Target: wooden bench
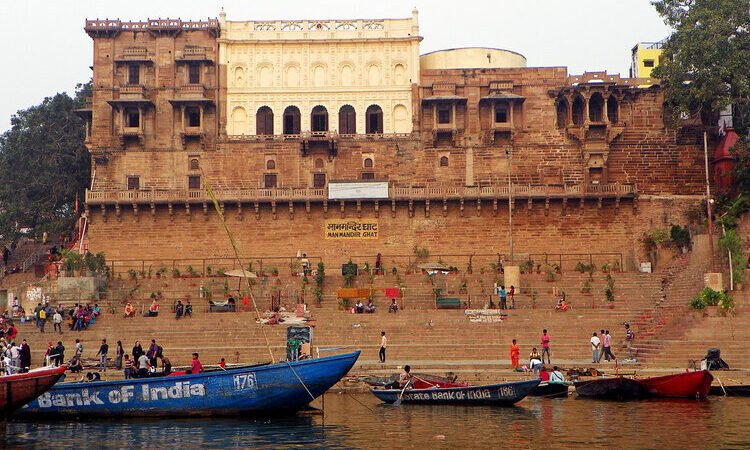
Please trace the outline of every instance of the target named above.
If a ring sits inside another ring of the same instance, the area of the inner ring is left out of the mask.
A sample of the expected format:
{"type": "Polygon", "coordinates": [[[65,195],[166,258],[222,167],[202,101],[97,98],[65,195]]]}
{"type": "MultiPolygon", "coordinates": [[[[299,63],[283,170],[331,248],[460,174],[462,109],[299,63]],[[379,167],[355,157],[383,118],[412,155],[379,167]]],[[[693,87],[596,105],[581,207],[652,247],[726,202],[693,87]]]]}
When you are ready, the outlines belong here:
{"type": "Polygon", "coordinates": [[[452,297],[437,297],[436,300],[436,309],[461,309],[461,299],[452,297]]]}

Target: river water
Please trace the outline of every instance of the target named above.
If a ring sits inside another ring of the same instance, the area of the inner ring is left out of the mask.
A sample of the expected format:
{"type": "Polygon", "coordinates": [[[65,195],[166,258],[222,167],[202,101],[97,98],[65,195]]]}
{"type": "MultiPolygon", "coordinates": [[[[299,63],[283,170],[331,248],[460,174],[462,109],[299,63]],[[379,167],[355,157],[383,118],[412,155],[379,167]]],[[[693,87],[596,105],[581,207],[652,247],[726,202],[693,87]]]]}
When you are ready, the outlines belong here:
{"type": "Polygon", "coordinates": [[[471,407],[411,405],[394,406],[381,404],[369,394],[330,394],[313,405],[325,407],[324,414],[261,418],[159,419],[103,421],[66,421],[46,422],[12,421],[5,424],[0,437],[0,448],[146,448],[150,449],[249,448],[271,449],[282,448],[382,449],[405,448],[447,449],[472,448],[605,448],[614,447],[639,449],[750,448],[750,399],[713,397],[704,401],[682,400],[656,400],[622,403],[571,398],[565,399],[527,398],[514,407],[471,407]]]}

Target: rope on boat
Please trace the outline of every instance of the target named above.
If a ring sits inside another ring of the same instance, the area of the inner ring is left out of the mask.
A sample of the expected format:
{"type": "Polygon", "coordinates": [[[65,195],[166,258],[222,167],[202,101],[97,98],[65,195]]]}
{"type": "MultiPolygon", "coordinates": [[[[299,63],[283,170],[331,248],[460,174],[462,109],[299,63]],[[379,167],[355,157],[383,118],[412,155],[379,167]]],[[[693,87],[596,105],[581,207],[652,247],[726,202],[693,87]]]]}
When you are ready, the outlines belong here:
{"type": "MultiPolygon", "coordinates": [[[[244,271],[241,260],[237,244],[227,224],[223,213],[216,197],[210,185],[207,181],[204,182],[207,191],[220,220],[227,234],[232,246],[235,258],[236,258],[240,268],[244,271]]],[[[270,346],[270,343],[263,326],[262,319],[259,312],[256,301],[252,292],[250,283],[248,278],[244,277],[246,281],[249,295],[252,301],[253,305],[265,342],[267,348],[271,357],[272,363],[276,362],[270,346]]],[[[205,174],[201,167],[202,179],[207,180],[205,174]]]]}
{"type": "Polygon", "coordinates": [[[299,376],[293,367],[289,362],[290,361],[285,361],[286,363],[292,371],[295,376],[306,391],[314,402],[315,398],[308,388],[299,376]]]}

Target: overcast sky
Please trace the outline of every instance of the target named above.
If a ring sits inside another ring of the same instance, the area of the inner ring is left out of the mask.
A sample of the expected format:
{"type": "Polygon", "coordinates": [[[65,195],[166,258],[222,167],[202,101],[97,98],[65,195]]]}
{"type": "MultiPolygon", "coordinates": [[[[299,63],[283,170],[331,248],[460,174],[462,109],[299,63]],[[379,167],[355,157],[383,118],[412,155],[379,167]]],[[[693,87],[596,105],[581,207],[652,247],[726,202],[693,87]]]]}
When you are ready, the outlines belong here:
{"type": "Polygon", "coordinates": [[[87,81],[91,75],[89,67],[92,63],[92,41],[83,31],[85,18],[119,18],[125,20],[143,20],[150,18],[204,19],[217,16],[223,5],[229,20],[372,18],[408,18],[414,6],[419,10],[420,32],[424,39],[421,45],[421,54],[441,49],[469,46],[485,46],[513,50],[526,56],[529,66],[567,66],[570,73],[603,70],[627,76],[630,63],[630,50],[638,41],[658,41],[670,33],[648,0],[354,0],[205,0],[197,1],[175,0],[0,0],[0,38],[4,68],[0,72],[0,133],[10,128],[10,118],[16,111],[39,103],[46,97],[62,91],[72,92],[76,84],[87,81]]]}

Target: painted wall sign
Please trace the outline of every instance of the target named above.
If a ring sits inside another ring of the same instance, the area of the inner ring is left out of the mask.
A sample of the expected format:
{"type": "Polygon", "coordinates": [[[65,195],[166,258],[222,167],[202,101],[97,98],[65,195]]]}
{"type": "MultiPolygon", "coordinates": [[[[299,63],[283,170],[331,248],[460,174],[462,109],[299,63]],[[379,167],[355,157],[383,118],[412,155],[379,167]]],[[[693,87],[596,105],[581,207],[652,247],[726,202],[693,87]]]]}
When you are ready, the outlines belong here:
{"type": "Polygon", "coordinates": [[[334,200],[363,199],[389,199],[389,185],[387,181],[374,181],[370,182],[328,182],[328,200],[334,200]]]}
{"type": "Polygon", "coordinates": [[[325,221],[325,239],[334,240],[377,240],[379,231],[377,219],[333,219],[325,221]]]}

